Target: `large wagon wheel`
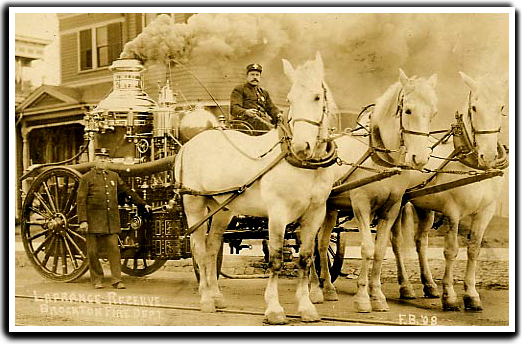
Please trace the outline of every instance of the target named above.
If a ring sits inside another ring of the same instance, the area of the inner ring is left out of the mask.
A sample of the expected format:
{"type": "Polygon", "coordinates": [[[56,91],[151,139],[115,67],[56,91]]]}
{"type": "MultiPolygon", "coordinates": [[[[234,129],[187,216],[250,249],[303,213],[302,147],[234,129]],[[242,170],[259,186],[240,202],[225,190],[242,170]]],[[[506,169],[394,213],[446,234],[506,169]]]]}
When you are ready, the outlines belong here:
{"type": "MultiPolygon", "coordinates": [[[[331,233],[330,243],[327,252],[330,274],[332,284],[341,274],[341,272],[344,261],[345,249],[345,241],[344,237],[340,231],[331,233]]],[[[314,263],[318,275],[320,275],[320,257],[317,245],[316,243],[315,254],[315,259],[314,263]]]]}
{"type": "Polygon", "coordinates": [[[164,266],[168,259],[166,258],[158,258],[151,260],[146,258],[138,257],[132,258],[126,258],[122,260],[121,270],[125,273],[131,276],[140,277],[145,276],[154,272],[164,266]]]}
{"type": "Polygon", "coordinates": [[[79,226],[77,212],[77,191],[81,175],[78,171],[65,167],[56,167],[44,172],[37,177],[32,184],[23,203],[21,221],[21,236],[24,248],[31,262],[37,271],[46,278],[58,281],[67,282],[73,281],[83,275],[88,268],[88,261],[86,253],[85,237],[79,233],[79,226]]]}

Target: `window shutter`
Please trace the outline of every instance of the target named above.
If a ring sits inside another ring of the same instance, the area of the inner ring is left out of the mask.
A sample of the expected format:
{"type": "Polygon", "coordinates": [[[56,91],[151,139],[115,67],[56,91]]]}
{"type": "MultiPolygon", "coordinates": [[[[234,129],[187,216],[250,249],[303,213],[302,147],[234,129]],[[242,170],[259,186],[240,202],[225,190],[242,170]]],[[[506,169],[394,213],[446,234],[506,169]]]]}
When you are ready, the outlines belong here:
{"type": "Polygon", "coordinates": [[[108,37],[109,55],[109,59],[110,63],[117,59],[122,51],[122,27],[121,23],[116,23],[108,25],[108,37]]]}
{"type": "Polygon", "coordinates": [[[92,62],[92,42],[91,38],[92,36],[91,29],[87,30],[80,31],[80,65],[81,63],[80,69],[82,70],[93,69],[92,62]]]}

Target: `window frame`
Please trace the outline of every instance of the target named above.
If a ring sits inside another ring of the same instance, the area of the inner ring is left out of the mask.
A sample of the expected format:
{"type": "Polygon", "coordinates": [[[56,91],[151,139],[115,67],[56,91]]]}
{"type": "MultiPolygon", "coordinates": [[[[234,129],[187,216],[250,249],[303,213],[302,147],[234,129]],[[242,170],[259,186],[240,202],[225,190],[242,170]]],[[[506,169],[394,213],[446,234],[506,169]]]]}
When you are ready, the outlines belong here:
{"type": "MultiPolygon", "coordinates": [[[[107,47],[109,53],[111,43],[109,40],[109,26],[113,24],[120,24],[121,48],[122,50],[124,45],[122,34],[124,30],[124,20],[114,20],[106,22],[100,23],[90,27],[86,27],[82,28],[77,31],[77,51],[78,69],[78,73],[87,73],[99,70],[103,70],[108,68],[112,64],[109,60],[109,64],[104,66],[99,66],[98,52],[97,39],[97,30],[104,27],[106,28],[107,41],[107,45],[104,47],[107,47]],[[92,68],[82,69],[81,45],[81,41],[80,37],[82,32],[91,30],[91,62],[92,68]]],[[[108,55],[108,61],[110,58],[108,55]]]]}

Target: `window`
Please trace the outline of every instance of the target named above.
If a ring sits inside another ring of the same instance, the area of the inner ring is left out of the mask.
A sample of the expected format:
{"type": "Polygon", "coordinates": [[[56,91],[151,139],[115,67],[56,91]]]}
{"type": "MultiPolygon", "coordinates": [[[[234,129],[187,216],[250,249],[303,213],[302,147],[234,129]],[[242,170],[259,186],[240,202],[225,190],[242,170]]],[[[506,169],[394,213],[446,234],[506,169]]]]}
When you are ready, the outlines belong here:
{"type": "Polygon", "coordinates": [[[86,30],[80,31],[80,69],[81,71],[108,66],[119,57],[122,49],[122,31],[121,22],[86,30]]]}

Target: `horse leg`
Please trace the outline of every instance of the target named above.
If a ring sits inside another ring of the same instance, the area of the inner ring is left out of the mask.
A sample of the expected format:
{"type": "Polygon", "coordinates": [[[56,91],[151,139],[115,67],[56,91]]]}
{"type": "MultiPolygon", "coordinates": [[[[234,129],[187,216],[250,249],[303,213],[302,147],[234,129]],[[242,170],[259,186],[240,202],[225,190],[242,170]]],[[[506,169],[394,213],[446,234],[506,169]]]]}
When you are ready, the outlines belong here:
{"type": "Polygon", "coordinates": [[[446,262],[445,271],[443,279],[443,292],[442,299],[443,309],[446,311],[456,311],[460,310],[460,305],[457,298],[457,295],[454,289],[453,267],[458,254],[459,246],[457,237],[459,221],[457,217],[454,218],[450,217],[450,227],[445,235],[445,245],[444,254],[446,262]]]}
{"type": "Polygon", "coordinates": [[[423,286],[424,296],[428,298],[439,298],[439,293],[437,285],[433,279],[431,270],[428,261],[427,253],[428,245],[428,236],[434,221],[434,212],[432,211],[416,208],[417,215],[419,219],[415,241],[416,241],[416,245],[421,274],[421,279],[423,286]]]}
{"type": "Polygon", "coordinates": [[[211,268],[206,271],[206,276],[211,294],[216,308],[226,308],[224,298],[218,286],[217,273],[217,255],[220,249],[222,251],[222,236],[232,216],[227,212],[221,211],[214,215],[209,233],[208,234],[206,243],[207,245],[208,259],[207,263],[211,268]]]}
{"type": "Polygon", "coordinates": [[[385,296],[381,289],[381,283],[380,278],[382,265],[386,250],[387,245],[390,238],[390,232],[393,224],[397,218],[400,208],[401,203],[397,202],[388,210],[383,218],[378,223],[375,243],[374,258],[370,282],[370,297],[373,311],[388,311],[389,309],[385,296]]]}
{"type": "Polygon", "coordinates": [[[283,220],[284,216],[273,215],[269,215],[269,238],[268,242],[269,256],[269,270],[270,270],[268,283],[265,292],[266,309],[265,314],[265,322],[275,325],[278,324],[286,324],[287,320],[283,309],[279,302],[278,287],[278,276],[282,267],[283,259],[283,245],[285,230],[287,223],[283,220]]]}
{"type": "Polygon", "coordinates": [[[357,282],[358,288],[355,298],[355,305],[358,312],[368,313],[372,311],[368,288],[368,274],[370,263],[373,259],[374,245],[372,238],[370,227],[370,214],[369,210],[363,210],[358,207],[354,207],[354,213],[358,222],[359,230],[361,234],[361,268],[357,282]]]}
{"type": "Polygon", "coordinates": [[[400,212],[392,228],[392,239],[391,239],[393,251],[396,259],[397,270],[398,274],[398,283],[400,287],[400,299],[415,299],[416,297],[415,293],[409,280],[408,274],[406,270],[404,261],[406,253],[403,231],[408,231],[409,233],[413,233],[412,227],[413,225],[413,218],[412,205],[408,202],[400,212]]]}
{"type": "Polygon", "coordinates": [[[319,298],[321,302],[316,302],[312,295],[314,292],[314,288],[316,288],[315,293],[319,288],[312,283],[312,289],[310,293],[310,298],[313,303],[321,303],[325,300],[330,301],[337,301],[338,299],[337,293],[335,288],[331,281],[328,258],[328,248],[330,243],[331,233],[336,224],[338,211],[334,210],[328,210],[318,235],[318,245],[320,269],[320,278],[318,286],[322,287],[322,293],[319,298]]]}
{"type": "Polygon", "coordinates": [[[494,203],[484,211],[473,216],[473,218],[467,252],[468,257],[466,273],[464,285],[465,289],[465,294],[463,299],[465,310],[472,311],[483,311],[481,300],[475,287],[476,281],[475,274],[477,265],[477,261],[480,251],[481,243],[486,229],[495,211],[495,203],[494,203]]]}
{"type": "MultiPolygon", "coordinates": [[[[201,296],[200,307],[202,312],[215,312],[215,307],[212,295],[208,284],[207,271],[209,267],[207,256],[207,249],[206,238],[207,226],[204,224],[197,229],[190,237],[190,241],[192,252],[200,272],[199,292],[201,296]]],[[[184,196],[184,207],[187,218],[187,222],[190,227],[206,215],[206,208],[205,201],[201,198],[190,196],[184,196]]]]}
{"type": "Polygon", "coordinates": [[[298,270],[298,284],[296,293],[296,297],[298,304],[298,311],[303,322],[312,322],[319,321],[320,317],[315,307],[309,298],[308,283],[308,272],[312,265],[316,237],[325,216],[325,204],[310,206],[300,221],[300,235],[301,243],[299,255],[298,270]]]}

